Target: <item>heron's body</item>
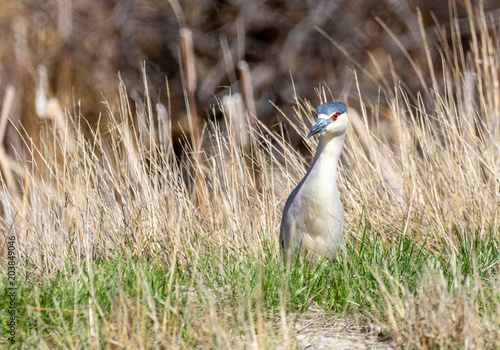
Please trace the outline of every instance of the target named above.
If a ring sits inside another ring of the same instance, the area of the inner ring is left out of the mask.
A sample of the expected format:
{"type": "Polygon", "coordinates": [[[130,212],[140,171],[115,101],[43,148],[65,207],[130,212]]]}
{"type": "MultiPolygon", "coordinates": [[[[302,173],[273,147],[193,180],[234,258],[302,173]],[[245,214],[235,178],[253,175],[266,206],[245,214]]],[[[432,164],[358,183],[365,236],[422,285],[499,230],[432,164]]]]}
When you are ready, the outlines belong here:
{"type": "Polygon", "coordinates": [[[298,185],[291,193],[285,205],[280,230],[280,241],[285,251],[287,260],[292,256],[293,252],[305,247],[320,255],[333,259],[336,252],[340,249],[343,231],[343,209],[338,192],[337,181],[337,173],[338,161],[343,147],[348,120],[344,104],[332,102],[322,105],[316,110],[320,119],[311,131],[310,136],[322,132],[315,156],[310,168],[298,185]],[[327,117],[337,113],[337,118],[332,122],[327,117]]]}

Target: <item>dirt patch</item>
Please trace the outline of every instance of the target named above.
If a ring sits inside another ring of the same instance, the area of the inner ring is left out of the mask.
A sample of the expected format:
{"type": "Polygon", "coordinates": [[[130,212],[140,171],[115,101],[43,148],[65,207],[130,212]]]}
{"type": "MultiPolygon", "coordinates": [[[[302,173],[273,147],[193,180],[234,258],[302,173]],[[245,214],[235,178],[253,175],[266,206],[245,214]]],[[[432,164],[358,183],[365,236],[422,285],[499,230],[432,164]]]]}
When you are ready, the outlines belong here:
{"type": "Polygon", "coordinates": [[[323,350],[330,349],[346,350],[349,349],[395,349],[396,345],[387,338],[380,336],[381,328],[372,324],[362,316],[354,316],[346,317],[334,314],[328,314],[323,310],[313,306],[304,313],[296,316],[294,328],[294,335],[300,348],[305,349],[323,350]]]}

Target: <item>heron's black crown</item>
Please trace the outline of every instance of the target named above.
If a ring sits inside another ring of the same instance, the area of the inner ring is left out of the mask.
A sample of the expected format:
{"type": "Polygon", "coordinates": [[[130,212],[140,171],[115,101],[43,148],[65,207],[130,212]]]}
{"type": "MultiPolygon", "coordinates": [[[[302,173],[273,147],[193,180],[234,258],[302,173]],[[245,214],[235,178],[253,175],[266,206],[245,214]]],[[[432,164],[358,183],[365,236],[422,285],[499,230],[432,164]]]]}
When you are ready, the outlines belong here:
{"type": "Polygon", "coordinates": [[[346,105],[340,102],[327,102],[317,107],[316,112],[317,116],[322,114],[327,115],[332,115],[335,113],[342,114],[346,112],[346,105]]]}

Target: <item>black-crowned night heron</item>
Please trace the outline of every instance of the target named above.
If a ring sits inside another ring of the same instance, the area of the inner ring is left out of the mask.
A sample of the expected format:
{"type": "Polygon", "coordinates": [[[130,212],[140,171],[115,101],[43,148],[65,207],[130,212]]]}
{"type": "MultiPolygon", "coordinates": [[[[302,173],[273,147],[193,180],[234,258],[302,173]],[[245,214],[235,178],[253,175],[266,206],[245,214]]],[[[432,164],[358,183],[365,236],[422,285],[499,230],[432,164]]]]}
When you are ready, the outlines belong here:
{"type": "Polygon", "coordinates": [[[309,249],[316,255],[325,256],[334,261],[335,254],[341,247],[343,228],[343,209],[338,192],[337,181],[337,170],[339,157],[343,148],[346,131],[348,124],[348,117],[345,104],[338,102],[327,102],[317,107],[316,112],[318,119],[315,125],[311,128],[308,137],[321,133],[316,153],[310,168],[304,177],[292,192],[287,200],[283,213],[280,230],[280,242],[285,252],[286,257],[289,261],[293,253],[305,247],[309,249]]]}

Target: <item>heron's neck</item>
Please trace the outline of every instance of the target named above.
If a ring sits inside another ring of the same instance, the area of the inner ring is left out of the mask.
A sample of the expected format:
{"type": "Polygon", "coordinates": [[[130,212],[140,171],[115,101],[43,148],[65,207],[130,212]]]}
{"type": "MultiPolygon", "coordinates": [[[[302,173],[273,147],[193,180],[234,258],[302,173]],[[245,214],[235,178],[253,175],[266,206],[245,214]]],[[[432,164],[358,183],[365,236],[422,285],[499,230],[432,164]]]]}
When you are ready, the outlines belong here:
{"type": "Polygon", "coordinates": [[[321,135],[317,149],[311,168],[313,168],[317,171],[322,175],[330,177],[330,179],[337,178],[337,173],[338,161],[344,145],[345,133],[333,136],[325,134],[321,135]]]}

